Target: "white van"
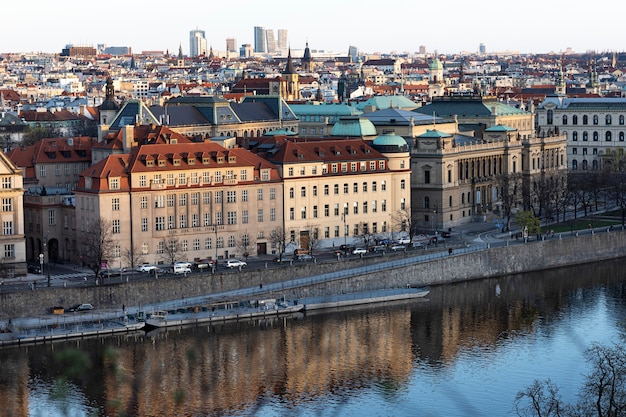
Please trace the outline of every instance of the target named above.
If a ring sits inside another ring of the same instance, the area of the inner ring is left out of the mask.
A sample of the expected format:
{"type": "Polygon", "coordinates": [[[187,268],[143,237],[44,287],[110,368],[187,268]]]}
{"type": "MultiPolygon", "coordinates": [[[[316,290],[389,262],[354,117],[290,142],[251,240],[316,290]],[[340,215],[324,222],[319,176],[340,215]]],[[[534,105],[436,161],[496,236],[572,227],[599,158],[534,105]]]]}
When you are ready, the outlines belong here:
{"type": "Polygon", "coordinates": [[[173,267],[174,274],[178,275],[179,274],[184,274],[191,273],[191,268],[185,265],[179,265],[175,264],[173,267]]]}

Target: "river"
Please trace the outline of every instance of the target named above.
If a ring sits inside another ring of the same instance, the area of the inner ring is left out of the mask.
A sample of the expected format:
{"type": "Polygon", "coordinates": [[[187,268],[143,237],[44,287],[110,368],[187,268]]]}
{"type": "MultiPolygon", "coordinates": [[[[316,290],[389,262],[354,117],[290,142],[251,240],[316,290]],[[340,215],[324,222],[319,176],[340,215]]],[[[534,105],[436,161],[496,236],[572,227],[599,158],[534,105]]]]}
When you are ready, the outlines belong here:
{"type": "Polygon", "coordinates": [[[0,417],[153,416],[473,416],[514,416],[514,395],[537,379],[552,379],[566,401],[574,402],[587,367],[583,354],[593,341],[605,344],[620,340],[626,314],[624,260],[606,262],[431,288],[429,299],[277,319],[163,331],[148,335],[138,334],[0,350],[0,417]]]}

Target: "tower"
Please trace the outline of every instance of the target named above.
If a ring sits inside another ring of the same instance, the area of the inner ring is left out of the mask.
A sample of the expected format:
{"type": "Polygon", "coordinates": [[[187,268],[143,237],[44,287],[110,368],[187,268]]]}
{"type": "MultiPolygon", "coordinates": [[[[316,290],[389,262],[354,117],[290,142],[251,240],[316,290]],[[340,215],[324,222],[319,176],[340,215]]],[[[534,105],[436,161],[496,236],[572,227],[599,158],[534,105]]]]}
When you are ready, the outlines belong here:
{"type": "Polygon", "coordinates": [[[303,56],[301,60],[302,68],[303,71],[307,72],[311,72],[313,69],[313,65],[311,53],[308,45],[308,41],[307,41],[303,56]]]}
{"type": "Polygon", "coordinates": [[[300,100],[299,81],[299,77],[296,71],[292,61],[291,53],[290,49],[289,49],[286,67],[282,74],[281,92],[281,96],[286,100],[300,100]]]}
{"type": "Polygon", "coordinates": [[[266,52],[266,37],[265,30],[263,27],[257,26],[255,27],[254,28],[254,49],[255,53],[262,53],[266,52]]]}
{"type": "Polygon", "coordinates": [[[189,56],[197,56],[201,55],[206,54],[206,44],[205,31],[196,29],[191,31],[189,37],[190,46],[189,51],[190,51],[189,56]]]}
{"type": "Polygon", "coordinates": [[[435,96],[443,96],[445,91],[445,83],[443,75],[443,64],[439,60],[436,54],[430,66],[429,83],[428,87],[429,95],[430,99],[435,96]]]}

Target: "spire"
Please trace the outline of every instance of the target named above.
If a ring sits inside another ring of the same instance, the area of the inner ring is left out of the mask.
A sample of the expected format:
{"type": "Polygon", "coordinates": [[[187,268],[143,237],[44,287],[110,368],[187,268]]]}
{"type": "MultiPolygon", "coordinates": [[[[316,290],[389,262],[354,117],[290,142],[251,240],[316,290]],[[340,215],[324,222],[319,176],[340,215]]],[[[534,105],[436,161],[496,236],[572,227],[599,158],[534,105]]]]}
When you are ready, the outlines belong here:
{"type": "Polygon", "coordinates": [[[179,44],[179,48],[178,59],[182,60],[183,59],[182,44],[179,44]]]}
{"type": "Polygon", "coordinates": [[[289,47],[287,62],[285,69],[283,73],[284,74],[295,74],[296,72],[294,67],[293,64],[291,56],[291,51],[289,47]]]}

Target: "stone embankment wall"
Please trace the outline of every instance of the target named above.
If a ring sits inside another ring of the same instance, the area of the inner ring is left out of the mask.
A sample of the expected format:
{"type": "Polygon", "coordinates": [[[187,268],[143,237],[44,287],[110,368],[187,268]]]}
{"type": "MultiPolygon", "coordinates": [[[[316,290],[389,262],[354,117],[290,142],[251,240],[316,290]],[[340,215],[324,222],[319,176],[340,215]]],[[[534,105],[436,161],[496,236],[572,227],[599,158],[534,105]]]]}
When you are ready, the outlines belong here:
{"type": "MultiPolygon", "coordinates": [[[[626,231],[616,231],[608,233],[599,233],[561,240],[555,237],[544,241],[500,247],[462,254],[454,254],[438,259],[342,279],[281,291],[275,296],[293,298],[395,287],[435,285],[560,267],[618,258],[626,256],[626,231]]],[[[309,264],[279,268],[178,277],[165,277],[154,280],[95,286],[60,288],[46,288],[16,293],[0,294],[0,318],[35,316],[48,313],[51,306],[67,306],[82,302],[91,302],[100,309],[121,309],[123,305],[132,307],[172,300],[182,300],[186,298],[249,287],[259,288],[261,283],[265,285],[350,268],[381,262],[381,257],[335,262],[309,264]]],[[[414,256],[424,252],[412,252],[407,255],[387,255],[385,261],[395,259],[400,256],[414,256]]]]}

